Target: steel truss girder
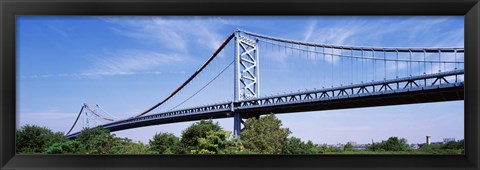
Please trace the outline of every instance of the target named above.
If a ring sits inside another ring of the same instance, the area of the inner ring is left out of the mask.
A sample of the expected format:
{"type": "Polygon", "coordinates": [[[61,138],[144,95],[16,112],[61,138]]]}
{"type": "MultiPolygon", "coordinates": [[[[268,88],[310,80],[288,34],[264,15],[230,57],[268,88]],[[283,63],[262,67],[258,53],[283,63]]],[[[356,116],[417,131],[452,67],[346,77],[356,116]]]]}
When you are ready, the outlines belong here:
{"type": "Polygon", "coordinates": [[[464,74],[464,70],[453,71],[419,76],[415,76],[403,78],[367,83],[325,89],[310,91],[287,94],[283,95],[264,97],[247,101],[242,101],[240,104],[241,107],[259,107],[269,105],[279,105],[313,101],[333,100],[334,99],[355,97],[369,95],[379,95],[391,93],[400,93],[406,91],[426,90],[436,88],[445,88],[457,86],[463,86],[463,80],[461,81],[457,80],[458,76],[464,74]],[[448,81],[447,77],[453,78],[454,80],[448,81]],[[427,83],[427,81],[433,81],[433,83],[427,83]]]}
{"type": "Polygon", "coordinates": [[[235,79],[234,88],[235,92],[234,97],[235,102],[251,99],[258,98],[259,96],[259,67],[258,60],[259,56],[258,47],[258,41],[254,40],[242,35],[238,31],[235,35],[235,79]]]}
{"type": "MultiPolygon", "coordinates": [[[[118,121],[106,124],[101,126],[106,128],[110,128],[156,120],[161,119],[168,119],[178,117],[185,117],[209,114],[224,113],[232,113],[232,110],[239,110],[243,109],[256,108],[294,104],[297,103],[303,103],[334,100],[338,99],[387,94],[394,93],[402,93],[410,91],[415,91],[436,89],[443,88],[461,87],[465,86],[463,80],[457,80],[458,76],[464,75],[463,69],[454,71],[417,76],[374,82],[365,83],[339,87],[329,88],[318,90],[294,93],[281,95],[271,96],[253,99],[233,103],[231,102],[219,103],[211,105],[197,107],[161,113],[118,121]],[[403,89],[404,85],[400,86],[401,83],[408,84],[407,89],[403,89]],[[373,86],[377,86],[376,91],[373,91],[373,86]],[[427,80],[435,81],[432,83],[428,83],[427,80]],[[448,77],[455,78],[450,80],[449,81],[448,77]],[[412,81],[417,83],[418,87],[412,81]],[[423,84],[419,82],[424,82],[423,84]]],[[[80,133],[78,132],[68,136],[69,138],[77,136],[80,133]]],[[[237,121],[240,121],[240,115],[237,115],[237,121]]],[[[237,130],[240,128],[237,123],[237,130]]]]}

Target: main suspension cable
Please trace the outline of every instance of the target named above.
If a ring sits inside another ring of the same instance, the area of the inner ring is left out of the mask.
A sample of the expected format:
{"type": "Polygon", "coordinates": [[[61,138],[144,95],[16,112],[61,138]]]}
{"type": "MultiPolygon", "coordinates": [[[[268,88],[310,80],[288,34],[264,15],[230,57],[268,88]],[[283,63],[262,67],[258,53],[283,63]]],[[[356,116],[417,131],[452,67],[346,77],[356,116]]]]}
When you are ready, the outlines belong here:
{"type": "Polygon", "coordinates": [[[173,107],[173,108],[168,111],[170,111],[174,110],[174,109],[183,104],[192,98],[204,89],[220,76],[222,74],[235,62],[233,61],[228,65],[219,73],[211,80],[201,88],[192,95],[190,96],[186,99],[177,105],[173,107]]]}
{"type": "Polygon", "coordinates": [[[85,106],[84,104],[81,108],[80,112],[79,112],[77,117],[69,131],[65,134],[67,135],[70,134],[70,133],[73,129],[78,121],[80,117],[82,112],[84,111],[82,110],[86,107],[85,106]]]}
{"type": "Polygon", "coordinates": [[[193,74],[182,84],[168,96],[160,102],[155,105],[152,107],[133,117],[139,117],[150,112],[151,111],[165,103],[167,101],[175,95],[181,90],[191,81],[211,62],[222,50],[234,36],[235,34],[236,33],[232,33],[231,35],[227,37],[227,38],[221,45],[207,61],[193,74]]]}

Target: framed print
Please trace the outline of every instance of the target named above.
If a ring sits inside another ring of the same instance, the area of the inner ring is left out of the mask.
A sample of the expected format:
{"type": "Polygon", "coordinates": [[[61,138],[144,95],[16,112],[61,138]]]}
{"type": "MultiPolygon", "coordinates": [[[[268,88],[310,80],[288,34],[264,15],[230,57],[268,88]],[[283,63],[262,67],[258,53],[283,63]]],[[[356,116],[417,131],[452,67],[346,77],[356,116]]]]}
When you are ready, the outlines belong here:
{"type": "Polygon", "coordinates": [[[339,2],[321,1],[283,2],[158,1],[130,2],[126,1],[98,2],[67,1],[63,2],[4,1],[1,5],[2,64],[1,165],[2,169],[44,168],[129,168],[133,169],[164,168],[184,169],[189,168],[240,169],[272,168],[355,169],[383,168],[388,169],[478,169],[478,83],[478,1],[405,2],[401,1],[377,2],[339,2]]]}

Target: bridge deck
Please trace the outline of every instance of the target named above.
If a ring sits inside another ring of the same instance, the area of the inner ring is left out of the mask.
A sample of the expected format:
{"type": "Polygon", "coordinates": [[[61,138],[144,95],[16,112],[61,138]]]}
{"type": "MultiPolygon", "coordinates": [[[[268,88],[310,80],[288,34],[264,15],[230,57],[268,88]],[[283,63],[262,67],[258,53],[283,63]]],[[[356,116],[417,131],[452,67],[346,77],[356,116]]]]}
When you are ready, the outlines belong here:
{"type": "MultiPolygon", "coordinates": [[[[354,108],[405,104],[435,102],[445,101],[464,100],[464,82],[458,80],[458,76],[463,76],[464,70],[457,70],[455,71],[446,72],[381,81],[317,90],[280,95],[259,98],[242,101],[235,103],[224,103],[194,108],[156,114],[109,123],[102,126],[113,132],[121,130],[147,126],[180,122],[191,121],[205,119],[214,119],[232,117],[234,112],[241,113],[242,118],[254,117],[265,114],[276,113],[274,114],[313,111],[354,108]]],[[[74,138],[79,134],[78,132],[67,136],[70,138],[74,138]]]]}

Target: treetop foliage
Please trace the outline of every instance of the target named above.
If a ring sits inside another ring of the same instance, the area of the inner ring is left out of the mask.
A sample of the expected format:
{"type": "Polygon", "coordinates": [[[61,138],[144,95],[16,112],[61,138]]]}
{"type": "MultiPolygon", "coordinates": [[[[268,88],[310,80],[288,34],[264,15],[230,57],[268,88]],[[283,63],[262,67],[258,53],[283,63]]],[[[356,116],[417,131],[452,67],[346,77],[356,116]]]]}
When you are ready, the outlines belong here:
{"type": "Polygon", "coordinates": [[[180,139],[173,134],[171,133],[156,133],[153,138],[152,140],[149,140],[149,144],[152,150],[159,153],[164,154],[169,154],[178,153],[180,152],[182,148],[180,146],[180,139]]]}
{"type": "Polygon", "coordinates": [[[410,150],[410,149],[407,143],[407,140],[403,138],[398,139],[400,138],[394,136],[389,138],[385,141],[383,141],[379,143],[372,143],[368,148],[369,150],[376,151],[406,151],[410,150]]]}
{"type": "Polygon", "coordinates": [[[208,132],[213,131],[218,131],[222,130],[222,128],[218,123],[218,122],[213,123],[213,121],[211,120],[201,120],[200,122],[194,123],[183,131],[181,137],[180,143],[187,148],[187,153],[190,153],[191,150],[194,150],[199,149],[200,144],[198,139],[201,138],[206,138],[208,134],[208,132]]]}
{"type": "Polygon", "coordinates": [[[36,125],[25,125],[21,127],[21,129],[16,131],[16,153],[41,153],[48,147],[53,144],[57,142],[63,142],[67,140],[61,132],[54,133],[49,129],[45,127],[41,127],[36,125]]]}
{"type": "Polygon", "coordinates": [[[221,128],[218,123],[211,120],[203,120],[192,124],[183,131],[180,138],[171,133],[167,133],[159,132],[154,135],[147,145],[140,142],[135,142],[127,138],[119,138],[109,132],[109,130],[102,127],[88,128],[84,129],[74,140],[70,140],[64,137],[63,133],[59,132],[53,132],[49,129],[33,125],[26,125],[21,127],[16,133],[17,140],[16,145],[17,153],[73,154],[352,154],[356,153],[363,154],[464,154],[465,145],[463,140],[449,142],[445,144],[437,144],[423,145],[418,149],[410,148],[406,139],[393,136],[386,140],[368,145],[366,150],[354,150],[352,144],[348,143],[341,148],[324,144],[322,145],[317,145],[310,141],[305,142],[296,137],[288,137],[291,133],[289,129],[282,127],[282,122],[273,113],[259,118],[250,118],[245,121],[244,128],[241,132],[241,139],[233,138],[230,131],[226,131],[221,128]]]}
{"type": "Polygon", "coordinates": [[[280,154],[285,147],[284,145],[286,144],[288,135],[292,132],[287,128],[281,128],[282,124],[280,119],[276,118],[274,114],[269,114],[269,115],[261,117],[257,119],[253,117],[246,120],[244,124],[245,127],[241,133],[241,139],[246,149],[259,153],[266,154],[280,154]]]}
{"type": "Polygon", "coordinates": [[[319,149],[318,147],[314,145],[312,141],[308,141],[307,143],[303,142],[300,138],[293,137],[289,137],[291,138],[288,138],[286,143],[282,152],[284,154],[315,154],[319,153],[319,149]]]}

